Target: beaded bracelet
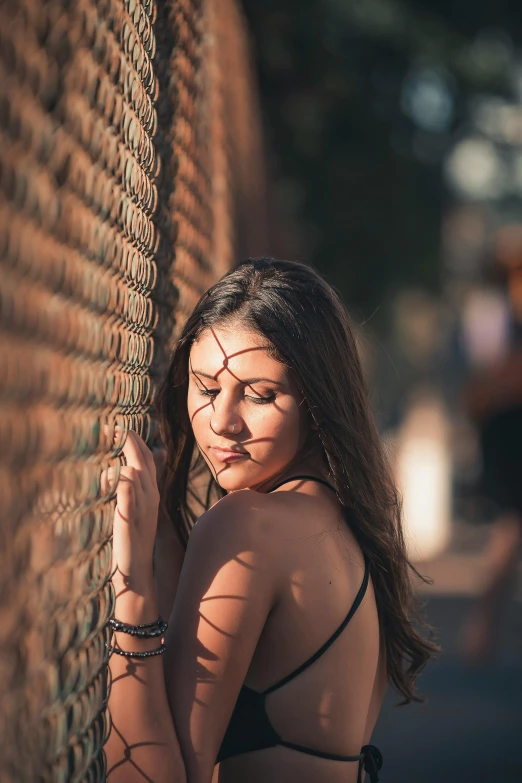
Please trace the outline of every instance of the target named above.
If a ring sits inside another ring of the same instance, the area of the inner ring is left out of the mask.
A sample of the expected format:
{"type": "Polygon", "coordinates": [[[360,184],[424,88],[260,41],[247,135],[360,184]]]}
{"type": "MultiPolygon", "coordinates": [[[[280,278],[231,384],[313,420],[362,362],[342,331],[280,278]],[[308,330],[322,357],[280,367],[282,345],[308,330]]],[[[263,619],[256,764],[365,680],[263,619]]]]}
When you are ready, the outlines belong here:
{"type": "MultiPolygon", "coordinates": [[[[158,615],[158,618],[154,621],[150,623],[138,625],[131,625],[123,623],[123,624],[136,629],[146,629],[151,628],[157,625],[163,621],[161,615],[158,615]]],[[[120,623],[123,621],[119,621],[114,618],[111,618],[110,622],[116,622],[120,623]]]]}
{"type": "Polygon", "coordinates": [[[168,627],[168,623],[162,619],[160,614],[157,620],[153,623],[141,625],[130,625],[114,618],[109,619],[109,626],[115,631],[125,633],[138,638],[155,638],[164,635],[164,634],[168,627]]]}
{"type": "Polygon", "coordinates": [[[165,652],[167,648],[163,642],[160,647],[150,651],[138,652],[129,651],[125,651],[115,647],[111,647],[106,641],[105,645],[110,652],[127,657],[138,658],[145,658],[155,656],[161,654],[165,652]]]}

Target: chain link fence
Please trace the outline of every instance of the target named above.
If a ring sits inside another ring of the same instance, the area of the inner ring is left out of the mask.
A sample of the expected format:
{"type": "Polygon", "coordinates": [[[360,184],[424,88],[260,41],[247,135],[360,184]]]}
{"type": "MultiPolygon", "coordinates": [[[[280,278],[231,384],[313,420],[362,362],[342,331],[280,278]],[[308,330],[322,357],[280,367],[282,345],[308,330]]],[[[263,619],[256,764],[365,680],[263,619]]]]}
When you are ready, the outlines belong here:
{"type": "Polygon", "coordinates": [[[109,687],[105,642],[114,599],[110,579],[113,494],[103,495],[99,475],[109,465],[120,465],[121,441],[113,444],[114,427],[136,429],[151,445],[157,435],[150,407],[178,329],[202,291],[243,255],[262,252],[266,231],[262,152],[244,23],[234,0],[2,0],[0,11],[0,527],[0,779],[2,783],[100,781],[106,779],[103,746],[111,725],[105,709],[109,687]]]}

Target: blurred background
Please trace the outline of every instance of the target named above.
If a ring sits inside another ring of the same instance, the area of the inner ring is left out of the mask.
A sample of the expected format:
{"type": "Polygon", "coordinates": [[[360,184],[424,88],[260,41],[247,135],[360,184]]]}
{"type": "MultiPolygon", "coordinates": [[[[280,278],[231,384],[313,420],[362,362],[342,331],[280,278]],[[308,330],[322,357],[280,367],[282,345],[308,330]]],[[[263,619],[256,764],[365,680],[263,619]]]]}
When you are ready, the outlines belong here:
{"type": "Polygon", "coordinates": [[[517,0],[48,0],[1,0],[0,5],[0,741],[0,783],[97,783],[105,779],[104,743],[110,730],[106,644],[114,601],[110,570],[114,496],[100,487],[101,470],[119,465],[124,435],[132,427],[153,447],[160,445],[152,401],[181,326],[203,292],[242,257],[268,255],[301,259],[314,265],[340,293],[352,315],[375,415],[401,490],[408,552],[420,575],[414,582],[443,649],[419,679],[426,703],[400,707],[390,691],[372,740],[384,751],[383,783],[511,783],[522,780],[522,574],[522,7],[517,0]]]}
{"type": "Polygon", "coordinates": [[[519,563],[522,522],[522,358],[522,8],[518,2],[359,0],[244,0],[258,75],[267,161],[270,254],[311,261],[342,294],[356,325],[374,409],[403,493],[405,527],[410,558],[433,583],[417,585],[442,646],[442,655],[421,677],[420,691],[428,697],[425,705],[396,707],[397,698],[390,693],[373,738],[386,757],[382,777],[388,783],[415,781],[521,781],[520,744],[522,725],[522,576],[519,563]]]}

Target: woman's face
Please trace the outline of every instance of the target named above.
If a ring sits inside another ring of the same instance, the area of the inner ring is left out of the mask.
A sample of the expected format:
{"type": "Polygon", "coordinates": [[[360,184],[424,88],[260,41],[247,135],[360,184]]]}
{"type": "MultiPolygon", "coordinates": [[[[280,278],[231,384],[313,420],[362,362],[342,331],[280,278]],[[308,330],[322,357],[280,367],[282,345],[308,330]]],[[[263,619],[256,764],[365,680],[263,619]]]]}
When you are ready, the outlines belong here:
{"type": "Polygon", "coordinates": [[[238,321],[225,326],[206,329],[192,347],[189,362],[188,411],[197,444],[221,487],[228,491],[259,487],[270,478],[279,474],[300,454],[309,431],[309,416],[306,405],[290,370],[269,355],[266,338],[238,321]]]}

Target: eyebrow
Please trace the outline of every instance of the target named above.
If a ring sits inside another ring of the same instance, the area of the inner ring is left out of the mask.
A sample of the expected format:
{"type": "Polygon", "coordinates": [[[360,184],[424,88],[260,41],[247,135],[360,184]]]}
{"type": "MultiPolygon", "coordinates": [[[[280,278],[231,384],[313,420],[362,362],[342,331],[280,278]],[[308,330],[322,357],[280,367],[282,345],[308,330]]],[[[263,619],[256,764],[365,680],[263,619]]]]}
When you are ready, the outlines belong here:
{"type": "MultiPolygon", "coordinates": [[[[246,385],[250,385],[261,382],[266,382],[280,386],[284,383],[275,380],[266,378],[259,377],[245,380],[241,379],[237,379],[243,384],[246,385]]],[[[191,371],[193,375],[199,376],[199,375],[206,378],[217,382],[217,379],[213,376],[202,371],[192,369],[191,371]]]]}

